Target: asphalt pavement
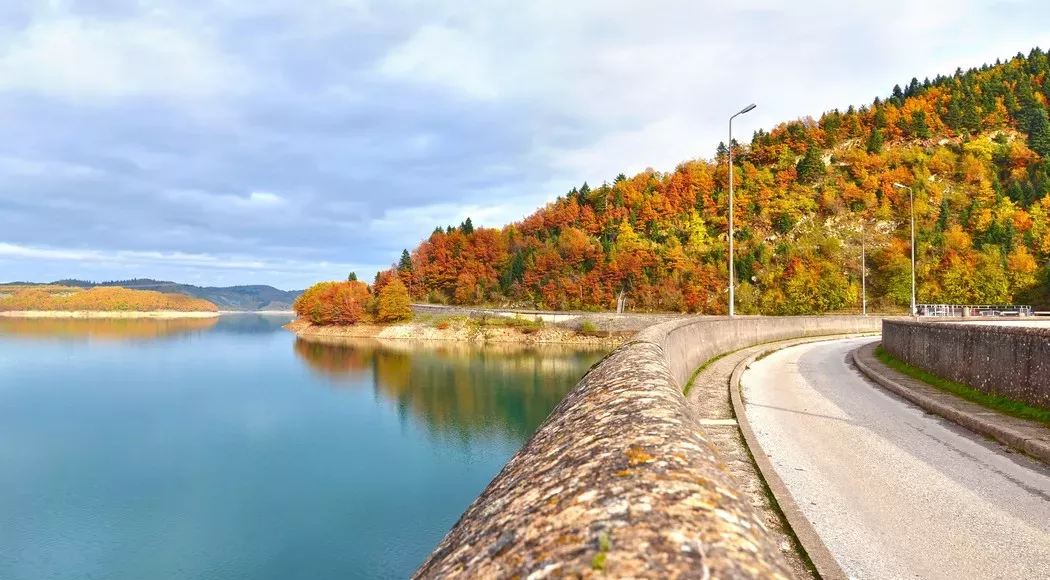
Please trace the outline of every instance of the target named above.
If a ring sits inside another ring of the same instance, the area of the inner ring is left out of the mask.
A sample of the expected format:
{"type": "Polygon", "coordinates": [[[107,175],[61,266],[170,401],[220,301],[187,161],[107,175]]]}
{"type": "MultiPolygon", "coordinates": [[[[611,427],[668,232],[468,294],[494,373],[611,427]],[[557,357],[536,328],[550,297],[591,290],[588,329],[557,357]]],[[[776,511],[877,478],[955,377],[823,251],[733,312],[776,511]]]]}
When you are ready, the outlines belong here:
{"type": "Polygon", "coordinates": [[[847,575],[857,578],[1050,578],[1050,468],[926,412],[871,383],[847,362],[850,351],[874,339],[864,338],[809,344],[782,350],[752,364],[741,380],[747,415],[763,450],[766,454],[798,505],[847,575]]]}

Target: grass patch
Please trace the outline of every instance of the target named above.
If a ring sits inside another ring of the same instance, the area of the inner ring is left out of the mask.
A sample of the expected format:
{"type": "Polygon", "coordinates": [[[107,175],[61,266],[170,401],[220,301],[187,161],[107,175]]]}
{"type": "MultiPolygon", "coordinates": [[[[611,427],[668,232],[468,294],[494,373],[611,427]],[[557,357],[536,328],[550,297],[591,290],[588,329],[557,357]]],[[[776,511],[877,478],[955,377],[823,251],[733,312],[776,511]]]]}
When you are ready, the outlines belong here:
{"type": "Polygon", "coordinates": [[[598,551],[592,560],[591,567],[597,571],[603,571],[605,567],[607,554],[611,549],[611,540],[608,532],[600,532],[598,539],[598,551]]]}
{"type": "Polygon", "coordinates": [[[583,336],[596,337],[607,337],[611,335],[611,333],[607,331],[600,331],[596,325],[591,320],[584,320],[579,326],[576,333],[583,336]]]}
{"type": "Polygon", "coordinates": [[[726,352],[712,358],[703,363],[693,374],[683,390],[683,395],[688,396],[694,384],[697,377],[714,363],[742,349],[737,349],[737,350],[726,352]]]}
{"type": "Polygon", "coordinates": [[[964,384],[942,378],[912,366],[894,357],[883,348],[881,344],[875,350],[875,357],[887,366],[908,376],[928,384],[942,391],[959,397],[994,411],[1014,417],[1038,422],[1050,427],[1050,410],[1034,407],[1006,397],[984,393],[964,384]]]}

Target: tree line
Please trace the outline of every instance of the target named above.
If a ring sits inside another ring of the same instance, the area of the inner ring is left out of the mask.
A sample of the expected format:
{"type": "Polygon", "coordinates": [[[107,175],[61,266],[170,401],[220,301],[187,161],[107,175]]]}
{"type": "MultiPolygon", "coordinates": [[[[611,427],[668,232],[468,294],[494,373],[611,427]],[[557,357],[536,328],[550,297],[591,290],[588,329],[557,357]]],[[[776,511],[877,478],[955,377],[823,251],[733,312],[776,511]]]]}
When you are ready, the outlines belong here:
{"type": "Polygon", "coordinates": [[[1047,306],[1050,245],[1050,146],[1048,58],[1039,48],[1006,61],[921,81],[914,79],[868,105],[829,111],[816,120],[807,117],[755,132],[749,144],[720,144],[713,159],[688,160],[670,172],[647,171],[592,187],[585,183],[522,220],[501,228],[476,227],[469,218],[457,227],[439,227],[413,251],[405,250],[396,264],[376,277],[377,285],[394,278],[403,282],[413,299],[432,302],[592,310],[613,309],[620,294],[638,311],[727,312],[728,243],[727,234],[728,151],[734,150],[737,309],[740,313],[802,314],[859,309],[861,237],[867,248],[869,304],[882,309],[904,308],[911,299],[909,191],[893,187],[894,182],[911,186],[915,195],[918,297],[921,302],[976,303],[1026,302],[1047,306]]]}
{"type": "Polygon", "coordinates": [[[351,273],[347,281],[321,282],[310,287],[294,301],[293,308],[298,316],[302,319],[318,325],[352,325],[362,322],[392,323],[410,319],[412,315],[408,290],[397,275],[386,276],[371,286],[357,280],[356,274],[351,273]]]}
{"type": "Polygon", "coordinates": [[[0,311],[121,311],[144,312],[158,311],[213,312],[217,311],[217,307],[211,302],[180,294],[170,294],[153,291],[135,290],[119,287],[96,287],[88,289],[47,285],[49,286],[31,286],[7,287],[0,289],[0,311]]]}

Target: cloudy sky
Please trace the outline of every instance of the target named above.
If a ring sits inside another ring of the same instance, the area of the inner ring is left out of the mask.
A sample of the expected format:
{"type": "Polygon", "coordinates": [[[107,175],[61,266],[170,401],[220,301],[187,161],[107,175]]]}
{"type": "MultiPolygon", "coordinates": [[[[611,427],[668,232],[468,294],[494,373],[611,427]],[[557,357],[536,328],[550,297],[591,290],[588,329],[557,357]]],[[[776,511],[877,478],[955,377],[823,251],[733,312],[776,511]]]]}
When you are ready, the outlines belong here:
{"type": "Polygon", "coordinates": [[[835,107],[867,103],[896,84],[1050,46],[1050,3],[1045,1],[885,0],[874,2],[787,0],[527,0],[3,0],[0,4],[0,281],[150,277],[204,284],[266,283],[296,289],[321,279],[343,278],[350,269],[368,278],[441,224],[458,223],[469,215],[477,223],[499,227],[586,180],[594,183],[650,167],[668,171],[684,159],[712,156],[730,114],[753,100],[760,107],[737,123],[739,135],[835,107]]]}

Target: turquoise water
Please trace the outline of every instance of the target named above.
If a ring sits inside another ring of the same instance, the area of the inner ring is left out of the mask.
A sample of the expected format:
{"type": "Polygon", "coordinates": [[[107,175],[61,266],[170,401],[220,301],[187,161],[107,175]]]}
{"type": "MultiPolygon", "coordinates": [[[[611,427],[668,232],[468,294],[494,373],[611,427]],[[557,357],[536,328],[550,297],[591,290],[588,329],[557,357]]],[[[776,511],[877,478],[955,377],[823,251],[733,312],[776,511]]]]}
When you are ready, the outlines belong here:
{"type": "Polygon", "coordinates": [[[316,345],[300,342],[279,326],[288,320],[248,315],[209,320],[141,321],[0,320],[0,579],[291,579],[402,578],[412,572],[490,480],[601,353],[566,350],[472,350],[453,345],[437,348],[406,344],[393,347],[316,345]]]}

